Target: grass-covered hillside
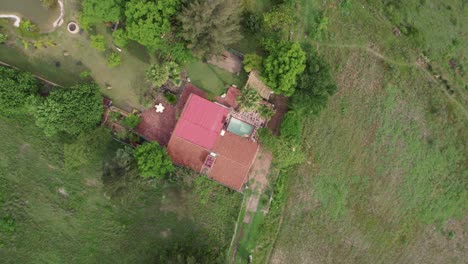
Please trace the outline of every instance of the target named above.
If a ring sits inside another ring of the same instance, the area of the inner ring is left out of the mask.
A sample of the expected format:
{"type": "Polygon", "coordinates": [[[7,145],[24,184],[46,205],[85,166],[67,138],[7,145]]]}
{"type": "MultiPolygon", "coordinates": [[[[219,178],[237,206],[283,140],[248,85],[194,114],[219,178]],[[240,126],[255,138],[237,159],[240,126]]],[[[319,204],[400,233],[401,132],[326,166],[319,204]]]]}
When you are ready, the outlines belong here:
{"type": "Polygon", "coordinates": [[[307,156],[306,162],[289,172],[283,215],[278,218],[279,232],[271,254],[264,258],[259,248],[259,260],[278,263],[465,263],[465,256],[468,194],[466,145],[467,137],[466,43],[467,5],[460,1],[300,1],[301,25],[310,35],[298,37],[301,42],[314,44],[322,56],[332,67],[332,74],[338,90],[321,114],[304,119],[302,140],[307,156]],[[318,16],[323,19],[318,22],[327,29],[319,36],[312,34],[318,16]]]}
{"type": "Polygon", "coordinates": [[[161,263],[185,261],[191,258],[204,262],[224,261],[224,253],[229,245],[241,201],[240,195],[193,173],[179,169],[175,174],[174,183],[141,180],[131,164],[125,163],[125,169],[121,165],[125,152],[119,151],[124,146],[112,140],[107,130],[99,129],[92,133],[94,141],[86,143],[95,146],[78,168],[69,168],[84,147],[65,138],[47,138],[28,116],[9,119],[1,117],[0,122],[0,135],[4,140],[0,147],[0,258],[2,263],[161,263]]]}

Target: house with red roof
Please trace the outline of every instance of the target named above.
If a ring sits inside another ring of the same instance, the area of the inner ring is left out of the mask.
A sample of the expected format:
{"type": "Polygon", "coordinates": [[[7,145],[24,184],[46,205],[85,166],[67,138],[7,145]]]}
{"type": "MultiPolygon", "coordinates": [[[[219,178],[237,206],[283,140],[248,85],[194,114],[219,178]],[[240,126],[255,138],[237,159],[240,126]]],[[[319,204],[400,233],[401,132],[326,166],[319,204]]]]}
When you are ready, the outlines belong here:
{"type": "Polygon", "coordinates": [[[237,191],[242,191],[242,187],[246,183],[249,171],[255,159],[259,146],[252,138],[251,136],[255,131],[252,125],[231,115],[233,109],[219,103],[209,101],[198,95],[193,93],[190,94],[168,143],[167,150],[173,161],[176,164],[187,167],[206,175],[210,178],[224,185],[237,191]]]}

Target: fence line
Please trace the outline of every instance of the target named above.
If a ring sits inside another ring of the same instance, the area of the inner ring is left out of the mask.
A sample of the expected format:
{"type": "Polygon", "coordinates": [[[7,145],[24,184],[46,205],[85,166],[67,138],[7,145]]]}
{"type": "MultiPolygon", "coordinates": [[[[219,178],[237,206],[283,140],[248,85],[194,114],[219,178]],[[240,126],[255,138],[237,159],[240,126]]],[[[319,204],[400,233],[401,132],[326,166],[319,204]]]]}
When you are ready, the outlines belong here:
{"type": "MultiPolygon", "coordinates": [[[[59,87],[63,87],[63,86],[48,80],[42,77],[31,73],[34,77],[44,82],[53,86],[59,87]]],[[[2,61],[0,61],[0,64],[4,66],[5,66],[19,70],[23,71],[27,72],[26,71],[18,67],[14,66],[2,61]]]]}

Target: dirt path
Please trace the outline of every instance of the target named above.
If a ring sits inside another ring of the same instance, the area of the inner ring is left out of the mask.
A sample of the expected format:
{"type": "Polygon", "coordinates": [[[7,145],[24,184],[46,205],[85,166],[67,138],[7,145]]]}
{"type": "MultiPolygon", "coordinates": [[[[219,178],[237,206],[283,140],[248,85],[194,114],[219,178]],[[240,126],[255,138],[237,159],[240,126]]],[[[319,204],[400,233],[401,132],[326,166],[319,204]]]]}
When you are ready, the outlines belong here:
{"type": "MultiPolygon", "coordinates": [[[[249,183],[249,187],[251,191],[249,196],[247,198],[244,217],[241,224],[239,223],[239,230],[236,232],[234,242],[235,240],[234,247],[232,253],[232,257],[229,263],[234,263],[236,259],[236,255],[239,243],[241,240],[244,233],[242,223],[243,223],[247,224],[251,223],[251,220],[255,214],[258,210],[259,201],[261,196],[267,187],[268,185],[268,179],[267,177],[269,173],[272,159],[272,155],[271,152],[265,150],[260,147],[259,151],[250,171],[248,179],[249,183]]],[[[265,209],[263,213],[266,213],[265,209]]]]}
{"type": "MultiPolygon", "coordinates": [[[[342,48],[355,49],[359,49],[363,50],[384,61],[388,63],[403,67],[414,67],[423,72],[431,82],[437,83],[440,86],[444,86],[441,82],[441,80],[437,78],[427,69],[425,65],[417,61],[415,62],[400,62],[389,58],[378,52],[371,47],[362,45],[352,44],[338,44],[318,42],[312,42],[318,47],[323,46],[327,47],[342,48]]],[[[461,102],[455,98],[454,94],[450,94],[445,87],[440,89],[444,94],[450,101],[458,106],[468,120],[468,110],[463,102],[461,102]]],[[[466,97],[462,90],[456,88],[462,97],[466,97]]]]}

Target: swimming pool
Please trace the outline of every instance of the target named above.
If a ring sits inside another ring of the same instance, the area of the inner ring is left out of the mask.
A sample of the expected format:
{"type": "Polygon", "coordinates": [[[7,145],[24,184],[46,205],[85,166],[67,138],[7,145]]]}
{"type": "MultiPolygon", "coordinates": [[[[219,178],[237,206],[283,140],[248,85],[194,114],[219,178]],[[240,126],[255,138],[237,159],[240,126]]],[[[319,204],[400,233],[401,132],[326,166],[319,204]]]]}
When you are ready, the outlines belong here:
{"type": "Polygon", "coordinates": [[[253,126],[247,123],[235,118],[231,118],[227,129],[228,131],[240,136],[245,137],[249,137],[251,134],[253,130],[253,126]]]}

